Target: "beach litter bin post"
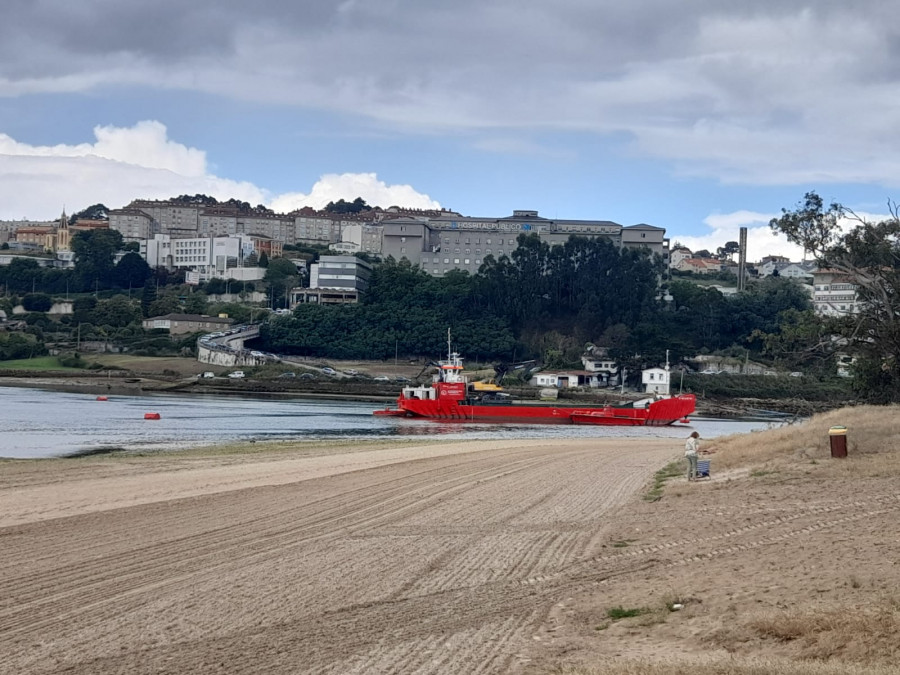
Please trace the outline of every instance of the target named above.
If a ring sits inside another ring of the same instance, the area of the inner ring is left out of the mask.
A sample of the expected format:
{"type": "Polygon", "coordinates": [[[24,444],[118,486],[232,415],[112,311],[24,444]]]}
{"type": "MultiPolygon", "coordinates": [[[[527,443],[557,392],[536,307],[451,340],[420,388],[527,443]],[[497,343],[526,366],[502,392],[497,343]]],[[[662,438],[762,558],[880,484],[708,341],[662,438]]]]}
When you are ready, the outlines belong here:
{"type": "Polygon", "coordinates": [[[829,430],[830,449],[832,458],[843,458],[847,457],[847,428],[844,426],[832,426],[829,430]]]}

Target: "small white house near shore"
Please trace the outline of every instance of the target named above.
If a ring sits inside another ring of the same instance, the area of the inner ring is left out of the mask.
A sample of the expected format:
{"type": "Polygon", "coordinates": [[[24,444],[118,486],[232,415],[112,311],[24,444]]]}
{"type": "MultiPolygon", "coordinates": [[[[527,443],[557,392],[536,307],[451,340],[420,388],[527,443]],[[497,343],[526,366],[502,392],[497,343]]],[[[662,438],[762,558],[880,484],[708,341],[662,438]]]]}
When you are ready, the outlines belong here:
{"type": "Polygon", "coordinates": [[[642,382],[645,392],[662,395],[668,395],[670,392],[670,372],[668,368],[661,368],[658,367],[642,370],[642,382]]]}

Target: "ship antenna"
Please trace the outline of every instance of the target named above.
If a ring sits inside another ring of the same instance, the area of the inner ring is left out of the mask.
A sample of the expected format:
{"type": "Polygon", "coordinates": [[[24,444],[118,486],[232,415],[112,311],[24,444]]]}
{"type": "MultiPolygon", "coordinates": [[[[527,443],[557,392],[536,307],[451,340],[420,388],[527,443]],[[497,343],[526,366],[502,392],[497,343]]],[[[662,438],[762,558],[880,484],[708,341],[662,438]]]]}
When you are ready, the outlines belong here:
{"type": "Polygon", "coordinates": [[[451,358],[452,351],[451,342],[451,330],[448,326],[448,362],[451,358]]]}

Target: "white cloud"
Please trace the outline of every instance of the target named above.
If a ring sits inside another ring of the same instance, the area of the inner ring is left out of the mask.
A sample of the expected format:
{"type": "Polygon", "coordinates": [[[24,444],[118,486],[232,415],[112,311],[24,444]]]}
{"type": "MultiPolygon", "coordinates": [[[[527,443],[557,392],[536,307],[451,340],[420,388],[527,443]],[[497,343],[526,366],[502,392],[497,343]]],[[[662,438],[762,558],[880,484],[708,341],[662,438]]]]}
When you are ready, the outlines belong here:
{"type": "Polygon", "coordinates": [[[775,234],[768,225],[769,221],[780,214],[767,214],[748,211],[738,211],[725,214],[712,214],[703,220],[710,230],[709,233],[699,236],[682,236],[671,234],[671,241],[676,241],[694,251],[707,250],[714,254],[718,248],[730,241],[739,241],[739,231],[741,227],[747,227],[747,262],[756,262],[766,255],[781,255],[795,261],[801,260],[803,256],[802,248],[788,242],[784,236],[775,234]]]}
{"type": "Polygon", "coordinates": [[[425,194],[419,193],[411,185],[389,185],[378,179],[375,173],[324,174],[312,187],[309,193],[288,193],[280,195],[271,200],[270,207],[277,212],[288,212],[305,206],[320,209],[329,203],[342,199],[350,201],[360,197],[372,206],[380,206],[384,208],[396,205],[412,208],[429,209],[440,209],[440,204],[425,194]]]}
{"type": "Polygon", "coordinates": [[[166,199],[182,194],[206,194],[221,200],[234,198],[254,204],[266,204],[280,213],[307,205],[319,208],[331,201],[361,197],[372,205],[398,205],[416,208],[440,208],[439,203],[408,185],[387,185],[373,173],[323,175],[307,194],[299,192],[276,195],[251,183],[231,180],[210,174],[205,151],[183,145],[169,138],[166,127],[158,121],[144,121],[127,128],[100,126],[94,128],[95,142],[72,145],[34,146],[19,142],[5,134],[0,134],[0,219],[48,220],[57,217],[64,207],[71,212],[95,203],[103,203],[112,208],[120,208],[134,199],[166,199]]]}
{"type": "Polygon", "coordinates": [[[168,139],[166,126],[157,121],[141,121],[129,128],[97,125],[94,129],[95,142],[75,145],[35,146],[17,142],[6,134],[0,134],[0,155],[20,157],[62,157],[73,158],[96,157],[151,169],[161,169],[171,171],[180,175],[193,177],[204,176],[206,172],[206,157],[203,151],[185,146],[168,139]]]}
{"type": "MultiPolygon", "coordinates": [[[[366,118],[396,129],[440,132],[477,129],[503,132],[501,138],[520,132],[572,130],[626,135],[644,155],[669,159],[685,173],[741,183],[782,184],[871,181],[888,186],[900,185],[900,138],[894,132],[900,122],[897,22],[900,6],[881,0],[835,1],[759,0],[748,9],[743,4],[693,0],[689,3],[652,0],[630,3],[575,0],[458,0],[452,7],[440,2],[390,0],[296,3],[262,0],[250,11],[239,4],[198,0],[194,2],[114,3],[86,0],[78,4],[55,2],[13,4],[0,26],[0,96],[12,98],[37,93],[110,92],[138,88],[180,104],[180,92],[198,91],[263,105],[272,103],[366,118]],[[80,39],[103,23],[104,40],[80,39]],[[203,39],[194,31],[203,22],[203,39]]],[[[487,142],[490,150],[522,152],[512,140],[487,142]]]]}
{"type": "Polygon", "coordinates": [[[65,206],[71,212],[94,203],[103,203],[112,208],[118,208],[137,198],[157,199],[186,194],[204,193],[222,199],[233,197],[256,204],[265,201],[268,193],[250,183],[221,178],[208,173],[205,152],[170,140],[164,125],[154,121],[145,121],[128,128],[100,126],[94,128],[95,142],[73,145],[33,146],[19,142],[4,134],[0,134],[0,218],[41,220],[55,218],[65,206]]]}
{"type": "MultiPolygon", "coordinates": [[[[718,248],[730,241],[739,241],[739,231],[741,227],[747,227],[747,262],[757,262],[766,255],[782,255],[793,261],[799,261],[811,256],[805,256],[802,247],[790,243],[785,236],[772,230],[769,225],[770,220],[778,217],[782,214],[768,214],[742,210],[730,213],[709,215],[703,222],[711,230],[706,234],[698,236],[680,236],[673,233],[669,235],[674,246],[675,242],[687,247],[692,251],[707,250],[714,254],[718,248]]],[[[847,217],[840,221],[841,231],[846,232],[859,225],[861,221],[874,223],[889,219],[892,215],[869,212],[856,212],[856,217],[847,217]]]]}

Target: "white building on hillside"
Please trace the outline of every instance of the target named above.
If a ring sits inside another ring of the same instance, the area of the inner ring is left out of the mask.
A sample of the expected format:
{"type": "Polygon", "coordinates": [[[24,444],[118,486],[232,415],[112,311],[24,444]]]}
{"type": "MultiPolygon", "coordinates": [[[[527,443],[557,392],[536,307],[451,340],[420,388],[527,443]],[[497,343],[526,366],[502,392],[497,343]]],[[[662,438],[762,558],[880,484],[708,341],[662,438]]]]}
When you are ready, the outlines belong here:
{"type": "Polygon", "coordinates": [[[771,276],[777,272],[778,276],[812,281],[813,273],[816,267],[815,263],[810,261],[798,262],[787,262],[771,260],[767,261],[756,266],[760,277],[771,276]]]}
{"type": "Polygon", "coordinates": [[[816,312],[823,315],[839,316],[858,313],[860,304],[857,294],[857,286],[844,274],[834,269],[819,269],[814,272],[813,306],[816,312]]]}
{"type": "Polygon", "coordinates": [[[291,308],[300,303],[343,304],[358,302],[359,298],[368,288],[372,266],[363,260],[351,255],[341,256],[320,256],[319,261],[310,265],[309,288],[296,288],[291,291],[291,308]]]}
{"type": "MultiPolygon", "coordinates": [[[[164,267],[168,269],[181,269],[197,273],[199,281],[204,281],[214,277],[227,278],[238,278],[242,275],[229,274],[229,271],[239,268],[244,268],[244,263],[254,251],[254,244],[251,237],[244,235],[223,237],[173,238],[169,235],[157,234],[152,239],[142,240],[140,252],[150,267],[164,267]]],[[[262,277],[255,273],[250,275],[253,279],[262,277]]]]}
{"type": "Polygon", "coordinates": [[[670,256],[670,267],[677,267],[681,261],[693,257],[693,253],[687,248],[682,246],[678,246],[671,251],[670,256]]]}

